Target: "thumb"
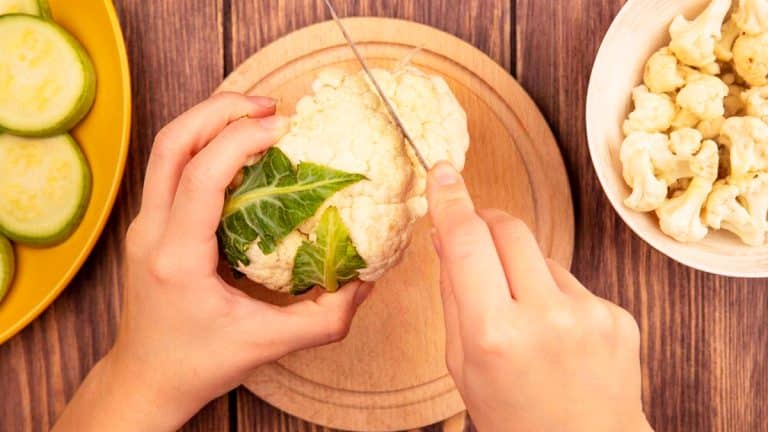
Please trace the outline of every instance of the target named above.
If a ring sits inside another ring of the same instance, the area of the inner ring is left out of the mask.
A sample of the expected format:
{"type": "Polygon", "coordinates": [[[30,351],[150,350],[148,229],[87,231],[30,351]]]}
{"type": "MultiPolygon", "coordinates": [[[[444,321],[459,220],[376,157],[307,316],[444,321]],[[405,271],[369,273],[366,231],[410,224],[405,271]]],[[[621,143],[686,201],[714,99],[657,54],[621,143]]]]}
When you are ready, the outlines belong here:
{"type": "Polygon", "coordinates": [[[345,338],[349,331],[353,319],[360,305],[367,299],[375,284],[368,282],[356,281],[347,284],[335,293],[324,293],[314,300],[308,300],[285,307],[281,310],[289,315],[286,331],[287,342],[292,350],[304,349],[339,341],[345,338]]]}

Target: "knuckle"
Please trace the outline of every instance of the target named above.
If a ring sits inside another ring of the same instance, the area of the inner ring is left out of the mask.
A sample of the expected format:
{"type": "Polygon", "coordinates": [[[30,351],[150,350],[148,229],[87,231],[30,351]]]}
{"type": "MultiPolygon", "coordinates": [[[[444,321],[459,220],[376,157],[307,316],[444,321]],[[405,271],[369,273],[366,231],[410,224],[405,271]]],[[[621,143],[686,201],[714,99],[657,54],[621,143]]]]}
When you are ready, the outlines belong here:
{"type": "Polygon", "coordinates": [[[511,332],[505,327],[491,324],[487,326],[484,330],[480,331],[475,339],[475,345],[477,349],[485,355],[494,355],[492,356],[506,355],[512,347],[513,339],[511,332]]]}
{"type": "Polygon", "coordinates": [[[165,284],[175,281],[179,272],[176,267],[175,254],[170,253],[160,250],[159,250],[149,255],[148,270],[152,278],[158,283],[165,284]]]}
{"type": "Polygon", "coordinates": [[[337,342],[342,340],[346,337],[349,332],[350,328],[350,320],[345,316],[337,316],[328,320],[326,327],[325,335],[328,342],[337,342]]]}
{"type": "Polygon", "coordinates": [[[597,300],[590,303],[586,310],[587,316],[587,320],[591,325],[593,329],[602,332],[608,332],[613,331],[614,324],[614,317],[610,307],[604,301],[597,300]]]}
{"type": "Polygon", "coordinates": [[[622,308],[617,308],[615,319],[622,338],[629,339],[633,341],[639,341],[640,337],[640,329],[637,321],[631,313],[622,308]]]}
{"type": "Polygon", "coordinates": [[[205,166],[193,159],[183,171],[181,184],[189,191],[193,193],[204,189],[211,182],[210,168],[205,166]]]}
{"type": "Polygon", "coordinates": [[[477,238],[477,234],[487,229],[486,225],[478,218],[472,215],[468,215],[454,219],[444,231],[444,235],[459,242],[473,242],[477,238]]]}
{"type": "Polygon", "coordinates": [[[238,93],[227,91],[221,92],[215,94],[210,97],[210,100],[217,103],[224,103],[222,104],[239,102],[244,96],[238,93]]]}
{"type": "Polygon", "coordinates": [[[572,333],[578,329],[578,324],[579,322],[573,311],[570,307],[557,307],[559,308],[554,308],[546,312],[546,321],[548,328],[552,329],[557,334],[567,334],[572,333]]]}

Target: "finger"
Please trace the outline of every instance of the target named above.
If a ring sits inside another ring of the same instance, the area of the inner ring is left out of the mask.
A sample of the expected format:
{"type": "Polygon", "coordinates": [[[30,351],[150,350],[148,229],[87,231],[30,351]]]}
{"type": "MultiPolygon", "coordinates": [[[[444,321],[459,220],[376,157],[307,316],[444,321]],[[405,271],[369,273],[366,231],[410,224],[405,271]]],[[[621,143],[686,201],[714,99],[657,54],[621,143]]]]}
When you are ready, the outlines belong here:
{"type": "Polygon", "coordinates": [[[191,158],[230,123],[244,117],[262,117],[275,113],[275,100],[263,97],[250,97],[234,93],[220,93],[192,108],[164,127],[157,135],[147,167],[142,200],[142,212],[151,214],[151,219],[162,227],[170,210],[181,173],[191,158]]]}
{"type": "Polygon", "coordinates": [[[478,211],[479,215],[487,224],[491,232],[513,296],[520,302],[546,302],[550,300],[552,295],[559,293],[546,261],[542,254],[537,241],[525,223],[500,210],[488,209],[478,211]]]}
{"type": "Polygon", "coordinates": [[[555,282],[561,291],[567,295],[575,297],[593,296],[593,294],[583,285],[567,270],[561,266],[556,262],[552,260],[548,260],[547,263],[555,282]]]}
{"type": "Polygon", "coordinates": [[[335,293],[325,293],[314,300],[308,300],[282,308],[286,318],[285,326],[286,331],[285,340],[291,351],[309,348],[339,341],[345,338],[348,333],[355,314],[360,305],[366,300],[373,288],[373,283],[356,281],[348,284],[335,293]]]}
{"type": "Polygon", "coordinates": [[[215,238],[215,233],[220,221],[225,198],[226,189],[236,175],[253,155],[260,153],[274,144],[287,130],[288,122],[287,118],[274,116],[261,119],[243,119],[231,124],[214,139],[189,162],[182,175],[171,211],[166,235],[182,248],[215,238]]]}
{"type": "Polygon", "coordinates": [[[435,166],[429,174],[427,193],[431,218],[441,244],[441,266],[444,266],[452,286],[459,316],[462,322],[484,324],[506,315],[512,302],[505,276],[488,227],[476,213],[472,201],[460,175],[450,164],[443,162],[435,166]]]}
{"type": "MultiPolygon", "coordinates": [[[[462,381],[463,347],[461,341],[460,325],[456,303],[452,286],[445,266],[440,266],[440,290],[444,316],[445,332],[446,362],[449,370],[455,381],[458,383],[462,381]]],[[[433,232],[433,241],[436,251],[440,256],[442,247],[436,233],[433,232]]]]}

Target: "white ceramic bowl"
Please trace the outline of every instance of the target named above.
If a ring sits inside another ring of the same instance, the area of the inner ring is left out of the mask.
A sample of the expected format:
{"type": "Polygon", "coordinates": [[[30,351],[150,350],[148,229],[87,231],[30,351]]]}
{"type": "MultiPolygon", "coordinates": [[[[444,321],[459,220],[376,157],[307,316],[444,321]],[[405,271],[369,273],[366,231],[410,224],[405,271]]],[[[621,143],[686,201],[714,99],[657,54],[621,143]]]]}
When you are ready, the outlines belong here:
{"type": "Polygon", "coordinates": [[[612,23],[599,50],[591,76],[587,98],[586,117],[589,148],[594,166],[600,181],[612,205],[624,221],[635,233],[660,252],[681,263],[700,270],[721,275],[740,277],[768,277],[768,247],[752,247],[742,244],[738,238],[729,233],[711,231],[705,240],[694,244],[682,244],[663,234],[654,214],[636,212],[626,207],[622,202],[631,192],[622,179],[619,151],[622,140],[621,123],[631,109],[631,89],[641,83],[644,64],[651,54],[669,42],[668,27],[675,16],[682,13],[689,18],[695,16],[705,8],[710,0],[629,0],[612,23]]]}

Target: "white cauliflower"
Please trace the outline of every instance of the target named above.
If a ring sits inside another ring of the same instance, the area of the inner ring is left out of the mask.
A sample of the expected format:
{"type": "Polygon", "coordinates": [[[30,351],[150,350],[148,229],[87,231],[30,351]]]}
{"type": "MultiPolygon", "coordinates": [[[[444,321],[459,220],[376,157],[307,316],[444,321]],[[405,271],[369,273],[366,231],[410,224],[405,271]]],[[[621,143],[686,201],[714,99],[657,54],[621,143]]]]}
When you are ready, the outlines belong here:
{"type": "Polygon", "coordinates": [[[707,139],[712,140],[718,138],[720,135],[721,128],[725,121],[725,117],[721,116],[722,117],[716,117],[712,119],[707,120],[703,120],[697,124],[696,128],[701,134],[703,139],[707,139]]]}
{"type": "MultiPolygon", "coordinates": [[[[312,86],[314,94],[302,98],[297,104],[289,132],[276,145],[293,163],[310,162],[346,172],[362,174],[369,179],[347,187],[332,195],[315,214],[281,242],[272,254],[264,255],[254,241],[247,253],[251,263],[237,268],[249,278],[274,290],[289,292],[296,250],[303,239],[314,240],[311,235],[325,209],[331,206],[336,208],[359,255],[365,260],[366,267],[359,271],[360,280],[375,281],[400,260],[409,242],[414,224],[427,210],[425,197],[425,173],[413,156],[402,135],[390,119],[382,102],[363,72],[349,74],[339,70],[327,70],[320,73],[312,86]]],[[[440,77],[428,75],[413,67],[408,67],[395,71],[375,70],[374,74],[429,164],[446,159],[459,169],[463,169],[469,138],[466,114],[444,80],[440,77]]]]}
{"type": "Polygon", "coordinates": [[[768,32],[768,0],[739,0],[738,6],[733,13],[732,18],[740,30],[749,35],[756,35],[761,33],[768,32]]]}
{"type": "Polygon", "coordinates": [[[679,108],[677,111],[671,123],[671,127],[675,129],[691,128],[695,128],[699,124],[700,120],[698,116],[691,112],[686,109],[679,108]]]}
{"type": "Polygon", "coordinates": [[[732,49],[735,41],[741,33],[741,30],[738,26],[737,22],[733,19],[728,20],[722,28],[722,35],[715,45],[715,54],[718,61],[725,62],[730,62],[733,57],[732,49]]]}
{"type": "Polygon", "coordinates": [[[708,229],[701,220],[701,211],[713,186],[710,180],[699,177],[694,177],[687,189],[681,194],[664,202],[656,211],[662,232],[681,242],[694,242],[702,239],[708,234],[708,229]]]}
{"type": "Polygon", "coordinates": [[[635,210],[644,212],[651,211],[659,207],[667,197],[668,183],[656,176],[652,155],[668,147],[668,138],[665,134],[659,133],[636,132],[628,136],[621,145],[620,156],[623,168],[623,178],[632,191],[631,195],[625,199],[625,205],[635,210]]]}
{"type": "Polygon", "coordinates": [[[642,85],[635,88],[632,93],[633,100],[635,109],[629,115],[623,126],[623,130],[626,136],[636,132],[662,132],[668,130],[675,116],[676,112],[675,105],[670,97],[665,94],[658,94],[649,92],[646,86],[642,85]]]}
{"type": "Polygon", "coordinates": [[[768,230],[768,174],[763,172],[736,180],[722,180],[716,183],[707,201],[704,214],[704,221],[713,228],[727,230],[739,236],[745,244],[756,246],[761,246],[765,244],[766,234],[768,230]]]}
{"type": "Polygon", "coordinates": [[[721,142],[728,150],[730,162],[729,173],[731,177],[740,178],[752,172],[766,170],[768,167],[768,125],[758,118],[752,117],[731,117],[726,120],[721,129],[721,142]]]}
{"type": "Polygon", "coordinates": [[[671,40],[669,48],[682,63],[694,67],[709,67],[716,62],[715,49],[716,42],[721,38],[721,27],[731,6],[731,0],[713,0],[707,8],[693,21],[689,21],[681,15],[674,19],[669,30],[671,40]]]}
{"type": "Polygon", "coordinates": [[[754,87],[741,93],[741,96],[745,109],[747,115],[753,117],[761,118],[764,122],[768,121],[768,86],[763,86],[761,87],[754,87]]]}
{"type": "Polygon", "coordinates": [[[685,80],[679,68],[677,59],[670,51],[668,47],[661,49],[652,55],[647,62],[644,71],[644,83],[651,92],[658,93],[674,92],[685,84],[685,80]]]}
{"type": "Polygon", "coordinates": [[[710,75],[699,74],[690,78],[686,84],[679,92],[676,98],[676,102],[679,107],[692,113],[702,120],[709,120],[724,116],[725,111],[724,104],[724,99],[729,93],[729,89],[727,85],[718,78],[710,75]]]}
{"type": "Polygon", "coordinates": [[[734,68],[739,75],[751,86],[763,86],[768,84],[768,33],[763,33],[755,36],[749,35],[742,35],[736,41],[733,48],[733,60],[734,68]]]}
{"type": "Polygon", "coordinates": [[[633,191],[624,204],[635,210],[646,212],[659,208],[666,201],[670,186],[678,186],[680,180],[699,177],[714,182],[718,169],[718,148],[716,143],[710,140],[702,141],[702,136],[697,130],[687,128],[672,132],[670,137],[662,133],[653,133],[637,132],[630,135],[623,142],[620,151],[624,179],[633,191]]]}
{"type": "Polygon", "coordinates": [[[739,116],[745,108],[745,102],[743,98],[744,88],[741,86],[732,82],[733,83],[728,84],[729,90],[728,96],[725,97],[724,101],[725,117],[739,116]]]}

